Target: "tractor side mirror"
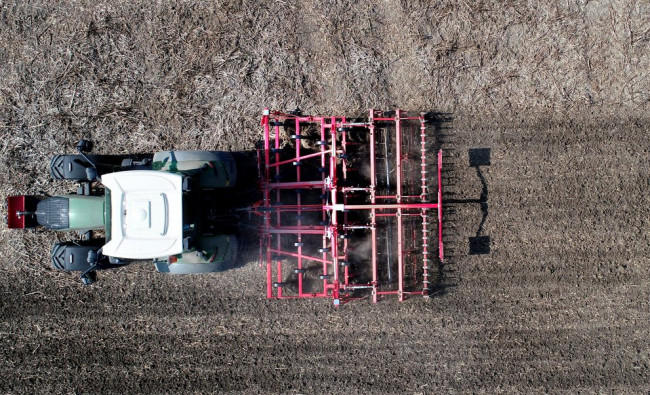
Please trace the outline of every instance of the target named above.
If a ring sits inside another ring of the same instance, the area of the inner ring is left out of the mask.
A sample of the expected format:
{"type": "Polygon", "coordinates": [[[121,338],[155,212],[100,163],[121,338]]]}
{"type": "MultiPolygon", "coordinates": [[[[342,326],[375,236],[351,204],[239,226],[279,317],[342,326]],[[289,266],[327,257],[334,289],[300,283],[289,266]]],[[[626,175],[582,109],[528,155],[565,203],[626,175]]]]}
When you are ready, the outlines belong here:
{"type": "Polygon", "coordinates": [[[88,140],[82,139],[78,141],[75,148],[81,152],[89,152],[92,150],[93,146],[92,142],[88,140]]]}

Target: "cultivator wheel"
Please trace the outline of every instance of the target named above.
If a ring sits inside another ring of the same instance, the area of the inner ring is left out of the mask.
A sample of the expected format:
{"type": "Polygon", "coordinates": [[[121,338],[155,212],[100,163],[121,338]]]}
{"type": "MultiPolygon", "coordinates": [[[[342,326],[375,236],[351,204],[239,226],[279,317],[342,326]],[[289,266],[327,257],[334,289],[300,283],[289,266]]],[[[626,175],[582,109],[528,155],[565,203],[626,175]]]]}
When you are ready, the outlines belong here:
{"type": "Polygon", "coordinates": [[[253,212],[261,218],[260,233],[260,259],[266,267],[267,298],[331,298],[336,305],[360,298],[369,297],[376,303],[379,298],[394,295],[401,301],[411,295],[428,295],[434,263],[442,263],[444,258],[442,236],[442,153],[433,130],[428,127],[424,114],[412,116],[400,109],[390,114],[370,109],[368,119],[350,121],[344,117],[327,117],[309,116],[265,110],[261,122],[264,132],[264,148],[258,155],[262,200],[253,207],[253,212]]]}

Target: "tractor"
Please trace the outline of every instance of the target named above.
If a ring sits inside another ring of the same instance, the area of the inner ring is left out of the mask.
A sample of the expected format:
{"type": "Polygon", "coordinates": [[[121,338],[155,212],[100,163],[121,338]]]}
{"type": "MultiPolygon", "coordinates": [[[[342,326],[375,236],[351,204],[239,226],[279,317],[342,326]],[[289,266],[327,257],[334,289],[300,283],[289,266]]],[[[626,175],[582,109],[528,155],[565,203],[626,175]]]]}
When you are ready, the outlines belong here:
{"type": "Polygon", "coordinates": [[[164,273],[202,273],[222,271],[233,266],[237,256],[238,242],[236,235],[226,232],[218,221],[222,213],[218,210],[227,200],[228,191],[236,187],[238,179],[237,163],[232,153],[217,151],[164,151],[149,155],[89,155],[92,144],[85,139],[76,144],[78,155],[55,155],[50,162],[50,173],[53,179],[75,181],[80,183],[75,194],[45,197],[30,195],[8,197],[8,228],[30,229],[41,227],[51,230],[79,232],[80,240],[56,243],[51,250],[52,264],[56,269],[81,272],[81,279],[85,285],[95,282],[97,270],[120,267],[140,260],[153,259],[157,270],[164,273]]]}
{"type": "Polygon", "coordinates": [[[256,151],[256,159],[248,154],[213,151],[164,151],[149,155],[91,155],[92,144],[85,139],[76,144],[76,155],[54,155],[49,168],[53,179],[79,182],[76,194],[45,197],[30,195],[8,197],[8,228],[38,228],[78,232],[79,240],[55,243],[51,255],[54,268],[80,272],[84,285],[97,281],[97,271],[151,259],[159,272],[177,274],[221,272],[235,266],[244,244],[250,244],[248,229],[255,228],[259,246],[259,262],[266,274],[266,294],[269,299],[330,298],[335,305],[370,296],[373,301],[395,294],[401,302],[412,295],[429,296],[435,271],[444,261],[442,230],[442,150],[426,113],[413,115],[401,110],[386,112],[370,110],[366,118],[307,116],[298,111],[282,112],[264,109],[261,120],[263,141],[256,151]],[[251,189],[251,179],[257,186],[251,189]]]}

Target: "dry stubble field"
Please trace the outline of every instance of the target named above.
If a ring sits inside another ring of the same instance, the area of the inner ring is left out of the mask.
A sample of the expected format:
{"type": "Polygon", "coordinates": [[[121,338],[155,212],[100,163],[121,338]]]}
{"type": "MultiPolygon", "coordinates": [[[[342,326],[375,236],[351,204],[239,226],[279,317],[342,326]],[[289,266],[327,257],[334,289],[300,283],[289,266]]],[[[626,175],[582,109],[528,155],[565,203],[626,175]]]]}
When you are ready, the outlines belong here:
{"type": "Polygon", "coordinates": [[[446,160],[452,165],[446,194],[454,213],[445,225],[454,257],[445,268],[446,290],[430,300],[358,302],[336,309],[324,301],[266,301],[263,272],[254,263],[226,273],[200,277],[172,277],[156,274],[148,263],[101,275],[100,283],[84,288],[73,275],[53,271],[48,259],[51,242],[73,236],[14,232],[0,226],[0,375],[0,393],[244,392],[249,393],[335,393],[560,392],[647,393],[650,389],[650,197],[650,6],[647,1],[486,1],[371,1],[353,5],[343,1],[115,1],[0,1],[0,148],[3,162],[0,177],[1,195],[66,192],[71,186],[50,181],[47,174],[50,155],[71,151],[71,143],[82,137],[91,138],[101,152],[150,152],[167,148],[240,150],[253,148],[261,136],[258,126],[261,108],[291,109],[299,107],[310,113],[357,115],[372,107],[449,113],[446,160]],[[489,211],[482,233],[491,237],[490,254],[468,255],[468,243],[482,217],[480,207],[461,201],[478,198],[483,188],[468,160],[469,148],[490,148],[492,164],[483,168],[489,211]]]}

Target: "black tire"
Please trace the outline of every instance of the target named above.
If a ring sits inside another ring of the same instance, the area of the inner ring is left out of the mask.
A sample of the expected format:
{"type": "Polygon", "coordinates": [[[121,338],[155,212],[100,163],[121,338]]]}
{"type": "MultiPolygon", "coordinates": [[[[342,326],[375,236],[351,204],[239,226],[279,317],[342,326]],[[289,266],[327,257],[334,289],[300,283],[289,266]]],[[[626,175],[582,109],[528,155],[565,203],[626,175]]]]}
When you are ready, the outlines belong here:
{"type": "MultiPolygon", "coordinates": [[[[81,245],[78,243],[68,241],[57,243],[52,247],[51,256],[53,267],[58,270],[71,271],[86,271],[92,266],[88,261],[88,256],[89,252],[97,252],[101,247],[101,245],[81,245]]],[[[101,258],[107,262],[99,262],[102,263],[108,263],[108,259],[105,257],[101,258]]]]}
{"type": "MultiPolygon", "coordinates": [[[[147,169],[151,167],[151,163],[152,155],[144,154],[142,155],[88,155],[89,159],[93,161],[97,167],[97,171],[99,175],[120,171],[136,169],[147,169]],[[123,167],[123,162],[126,160],[130,160],[130,163],[140,163],[137,165],[123,167]],[[145,165],[142,161],[146,161],[145,165]]],[[[86,168],[93,166],[80,155],[56,155],[52,157],[50,164],[50,175],[55,180],[90,181],[87,176],[86,168]]]]}

